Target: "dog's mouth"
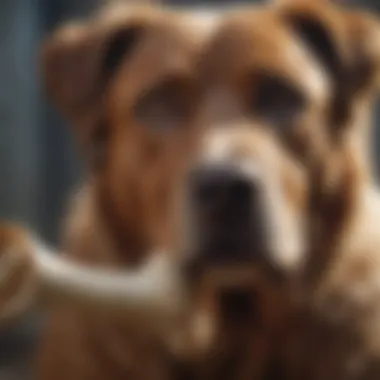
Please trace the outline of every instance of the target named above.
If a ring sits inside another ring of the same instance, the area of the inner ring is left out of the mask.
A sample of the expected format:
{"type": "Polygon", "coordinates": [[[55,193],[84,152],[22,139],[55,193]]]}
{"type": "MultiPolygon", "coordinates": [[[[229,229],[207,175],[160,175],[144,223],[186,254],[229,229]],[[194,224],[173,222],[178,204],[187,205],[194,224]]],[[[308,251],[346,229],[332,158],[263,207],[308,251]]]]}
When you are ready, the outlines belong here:
{"type": "Polygon", "coordinates": [[[251,246],[250,237],[245,235],[240,232],[235,234],[230,230],[225,231],[220,231],[208,237],[203,240],[200,248],[196,254],[201,262],[202,261],[204,265],[211,265],[215,264],[220,265],[233,265],[240,264],[243,262],[247,263],[251,260],[251,256],[250,252],[252,251],[251,246]]]}
{"type": "Polygon", "coordinates": [[[230,265],[234,266],[241,265],[250,265],[269,256],[268,253],[268,240],[263,230],[262,226],[258,227],[256,226],[252,227],[250,223],[240,224],[242,223],[234,223],[233,220],[222,220],[209,225],[200,225],[202,232],[198,238],[197,246],[192,253],[190,259],[198,262],[203,266],[223,266],[230,265]]]}
{"type": "Polygon", "coordinates": [[[216,302],[218,309],[218,313],[223,324],[230,326],[245,326],[252,323],[256,325],[260,322],[260,292],[256,289],[247,287],[242,289],[236,288],[230,288],[220,289],[217,293],[217,298],[216,302]]]}
{"type": "Polygon", "coordinates": [[[186,266],[191,284],[201,292],[207,293],[208,303],[213,304],[211,308],[222,325],[238,328],[249,325],[261,325],[262,311],[267,296],[267,290],[271,288],[278,288],[285,279],[281,270],[270,262],[270,253],[266,246],[266,241],[262,236],[252,236],[252,229],[239,226],[234,228],[229,225],[227,229],[221,229],[214,225],[212,230],[208,229],[199,247],[187,256],[189,260],[186,266]]]}
{"type": "MultiPolygon", "coordinates": [[[[218,202],[212,202],[208,196],[208,202],[197,207],[193,210],[193,226],[195,231],[193,245],[185,257],[185,266],[192,289],[196,289],[197,297],[203,298],[201,308],[209,308],[221,324],[233,327],[260,324],[268,295],[268,289],[278,289],[285,278],[280,268],[272,262],[271,246],[269,236],[269,229],[267,217],[265,210],[259,201],[260,197],[249,188],[249,197],[240,197],[218,202]]],[[[220,194],[219,188],[215,197],[220,194]]]]}
{"type": "Polygon", "coordinates": [[[194,291],[194,300],[198,308],[205,309],[212,314],[214,319],[220,327],[227,328],[234,331],[242,331],[248,327],[252,329],[258,328],[265,323],[266,308],[275,294],[282,286],[282,282],[276,272],[258,263],[244,264],[235,262],[234,264],[225,264],[211,265],[211,263],[197,268],[198,270],[192,273],[190,280],[191,287],[194,291]]]}

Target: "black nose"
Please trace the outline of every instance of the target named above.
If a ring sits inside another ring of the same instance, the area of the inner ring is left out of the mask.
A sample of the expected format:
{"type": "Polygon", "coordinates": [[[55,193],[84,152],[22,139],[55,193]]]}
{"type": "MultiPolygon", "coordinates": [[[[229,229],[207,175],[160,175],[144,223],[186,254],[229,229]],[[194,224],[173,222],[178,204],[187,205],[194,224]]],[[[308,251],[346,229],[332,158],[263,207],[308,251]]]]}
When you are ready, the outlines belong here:
{"type": "Polygon", "coordinates": [[[225,166],[211,166],[198,169],[192,173],[192,180],[191,185],[194,199],[197,207],[202,213],[213,214],[230,214],[227,216],[231,217],[235,214],[243,214],[244,211],[249,212],[252,201],[254,195],[255,185],[252,179],[247,178],[244,174],[240,172],[233,167],[225,166]]]}
{"type": "Polygon", "coordinates": [[[248,260],[255,260],[263,251],[263,214],[261,208],[261,194],[259,180],[246,176],[241,170],[232,166],[208,166],[196,169],[191,176],[190,187],[192,195],[192,211],[193,221],[197,231],[198,251],[198,258],[213,263],[221,263],[242,262],[248,260]]]}

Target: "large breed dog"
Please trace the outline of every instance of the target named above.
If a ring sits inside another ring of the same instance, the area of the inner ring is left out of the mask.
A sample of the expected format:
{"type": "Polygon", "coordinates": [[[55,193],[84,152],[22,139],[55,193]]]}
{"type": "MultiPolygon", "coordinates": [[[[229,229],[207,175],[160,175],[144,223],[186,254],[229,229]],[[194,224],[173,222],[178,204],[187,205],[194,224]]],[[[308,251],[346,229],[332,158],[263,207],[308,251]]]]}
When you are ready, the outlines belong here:
{"type": "MultiPolygon", "coordinates": [[[[177,271],[181,267],[178,286],[185,289],[186,315],[165,325],[165,334],[156,334],[161,328],[132,321],[130,315],[96,316],[77,303],[75,310],[65,307],[53,316],[40,361],[41,379],[167,378],[270,379],[282,376],[297,379],[376,378],[379,348],[373,334],[377,333],[377,235],[366,223],[376,226],[378,197],[374,192],[366,146],[369,112],[378,73],[377,23],[365,14],[329,6],[295,3],[252,9],[203,20],[189,16],[188,20],[197,20],[195,35],[169,12],[150,9],[132,12],[132,16],[110,15],[60,32],[48,43],[45,53],[45,75],[52,98],[75,126],[90,169],[89,180],[76,201],[68,229],[67,250],[77,260],[94,265],[136,268],[159,249],[177,271]]],[[[121,283],[118,278],[77,268],[81,274],[104,285],[103,291],[90,288],[71,273],[71,278],[78,286],[67,299],[95,297],[99,307],[107,303],[107,311],[123,307],[110,305],[108,294],[121,283]]],[[[124,288],[124,308],[131,312],[143,307],[133,297],[144,293],[143,282],[131,279],[124,288]]],[[[46,273],[53,266],[38,262],[39,275],[59,293],[68,293],[69,284],[57,284],[67,273],[55,271],[56,278],[46,273]]],[[[175,303],[162,298],[155,309],[161,317],[175,303]]],[[[157,278],[157,271],[140,271],[136,278],[157,278]]],[[[170,266],[158,273],[172,277],[170,266]]],[[[13,237],[4,232],[5,246],[13,237]]]]}

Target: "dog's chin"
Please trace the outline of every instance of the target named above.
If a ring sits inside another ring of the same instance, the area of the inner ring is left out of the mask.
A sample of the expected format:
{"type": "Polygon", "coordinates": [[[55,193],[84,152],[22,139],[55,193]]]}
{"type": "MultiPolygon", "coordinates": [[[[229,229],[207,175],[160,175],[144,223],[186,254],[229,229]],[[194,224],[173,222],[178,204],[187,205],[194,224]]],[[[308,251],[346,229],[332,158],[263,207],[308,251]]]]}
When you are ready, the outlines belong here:
{"type": "Polygon", "coordinates": [[[226,250],[217,250],[213,255],[210,251],[206,256],[203,251],[198,257],[209,258],[204,260],[194,261],[192,268],[192,281],[200,296],[207,299],[216,318],[222,326],[237,329],[244,329],[248,326],[253,327],[258,327],[262,324],[265,313],[262,309],[266,307],[268,297],[271,297],[272,290],[281,288],[283,276],[278,270],[263,259],[257,257],[265,257],[263,252],[244,251],[234,255],[226,250]]]}
{"type": "Polygon", "coordinates": [[[217,310],[216,311],[220,319],[220,323],[226,326],[234,327],[256,326],[260,324],[261,317],[262,299],[260,290],[253,287],[247,287],[231,287],[221,288],[216,290],[216,299],[215,301],[217,310]]]}

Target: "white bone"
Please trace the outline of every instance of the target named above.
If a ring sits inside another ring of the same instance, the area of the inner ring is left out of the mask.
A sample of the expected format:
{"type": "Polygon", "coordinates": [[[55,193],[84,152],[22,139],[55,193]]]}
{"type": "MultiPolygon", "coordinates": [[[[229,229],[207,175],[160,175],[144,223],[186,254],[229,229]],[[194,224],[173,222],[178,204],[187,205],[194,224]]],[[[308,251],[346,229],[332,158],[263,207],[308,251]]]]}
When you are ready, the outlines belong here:
{"type": "Polygon", "coordinates": [[[165,330],[181,312],[183,299],[180,284],[175,265],[169,255],[159,252],[152,254],[146,264],[139,269],[134,270],[100,269],[91,268],[70,261],[61,256],[54,250],[37,240],[31,241],[28,253],[10,249],[2,254],[0,260],[0,319],[9,318],[28,311],[33,307],[49,308],[63,304],[78,309],[117,314],[127,321],[133,321],[137,324],[153,325],[155,330],[165,330]],[[18,275],[19,285],[13,292],[8,288],[18,275]]]}

